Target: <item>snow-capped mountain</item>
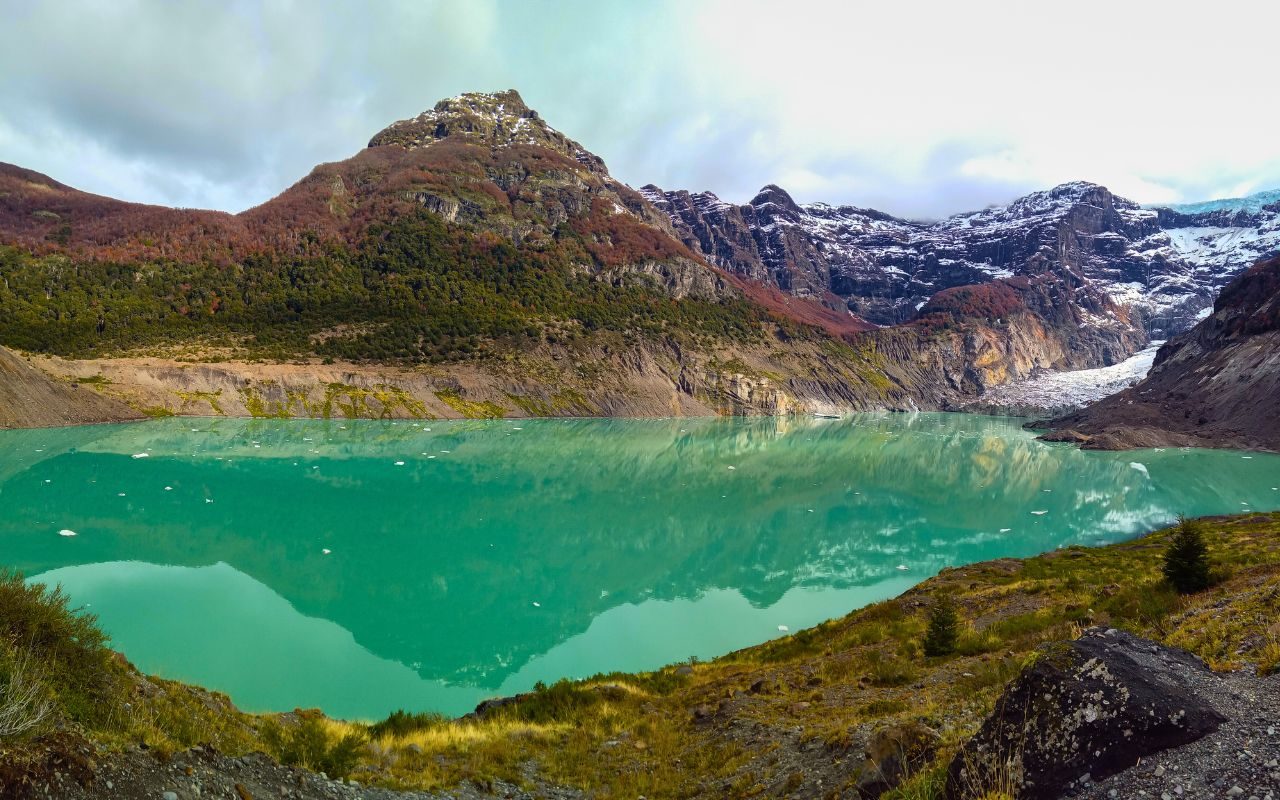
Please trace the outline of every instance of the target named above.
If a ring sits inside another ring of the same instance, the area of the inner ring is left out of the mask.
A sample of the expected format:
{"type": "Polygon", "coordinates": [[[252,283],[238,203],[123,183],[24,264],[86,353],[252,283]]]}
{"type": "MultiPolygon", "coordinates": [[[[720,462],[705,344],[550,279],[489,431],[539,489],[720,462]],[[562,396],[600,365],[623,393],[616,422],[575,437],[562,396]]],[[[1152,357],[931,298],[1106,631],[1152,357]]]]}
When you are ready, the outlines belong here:
{"type": "Polygon", "coordinates": [[[646,186],[640,192],[669,216],[682,239],[717,265],[797,294],[820,297],[881,325],[910,320],[934,293],[948,288],[1052,271],[1073,273],[1129,311],[1131,321],[1156,338],[1187,329],[1230,279],[1265,255],[1280,250],[1280,208],[1268,195],[1172,209],[1144,208],[1095,184],[1077,181],[1028,195],[1008,204],[925,224],[901,219],[873,210],[819,203],[799,205],[781,188],[768,185],[746,205],[732,205],[707,192],[695,194],[646,186]]]}

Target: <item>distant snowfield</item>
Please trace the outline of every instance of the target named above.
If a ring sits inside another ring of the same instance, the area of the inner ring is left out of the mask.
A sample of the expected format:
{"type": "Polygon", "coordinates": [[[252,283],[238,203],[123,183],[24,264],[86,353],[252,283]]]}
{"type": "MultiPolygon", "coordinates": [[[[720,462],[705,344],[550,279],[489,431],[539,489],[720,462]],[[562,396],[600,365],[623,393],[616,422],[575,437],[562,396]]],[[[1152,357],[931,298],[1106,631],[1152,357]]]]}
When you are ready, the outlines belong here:
{"type": "Polygon", "coordinates": [[[1153,342],[1150,346],[1120,363],[1106,367],[1074,371],[1049,373],[995,388],[982,396],[983,404],[1048,409],[1085,406],[1122,390],[1141,380],[1150,370],[1156,353],[1162,342],[1153,342]]]}

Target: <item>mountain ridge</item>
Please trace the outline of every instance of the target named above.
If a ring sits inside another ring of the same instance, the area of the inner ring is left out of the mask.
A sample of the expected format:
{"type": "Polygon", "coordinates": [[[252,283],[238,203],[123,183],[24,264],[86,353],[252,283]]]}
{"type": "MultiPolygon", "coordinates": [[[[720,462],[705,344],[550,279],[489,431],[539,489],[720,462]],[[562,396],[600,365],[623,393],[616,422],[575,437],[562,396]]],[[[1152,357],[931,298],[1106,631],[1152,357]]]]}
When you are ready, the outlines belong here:
{"type": "Polygon", "coordinates": [[[797,204],[780,188],[770,185],[745,205],[729,204],[709,192],[664,191],[650,184],[640,191],[669,215],[684,242],[716,264],[803,295],[819,295],[828,289],[850,310],[880,325],[907,322],[939,290],[1027,273],[1033,257],[1046,256],[1053,266],[1081,273],[1118,304],[1130,306],[1143,330],[1157,339],[1187,329],[1227,281],[1259,259],[1280,250],[1280,207],[1260,206],[1260,211],[1214,209],[1193,214],[1143,207],[1089,181],[1076,181],[1026,195],[1007,203],[930,222],[903,220],[875,210],[821,203],[797,204]]]}
{"type": "MultiPolygon", "coordinates": [[[[732,206],[707,193],[635,190],[610,176],[604,161],[549,125],[513,91],[463,94],[383,129],[349,159],[320,165],[273,199],[236,215],[131,204],[85,193],[19,167],[0,166],[0,345],[72,359],[46,362],[62,377],[90,376],[102,358],[143,354],[154,361],[112,369],[134,406],[184,413],[178,393],[196,390],[163,363],[173,355],[184,361],[334,361],[356,365],[445,365],[448,379],[412,382],[413,397],[431,409],[442,390],[511,414],[510,395],[545,413],[656,413],[659,407],[693,413],[754,413],[955,407],[995,385],[1044,370],[1112,365],[1146,344],[1151,328],[1146,310],[1107,290],[1108,269],[1125,279],[1145,264],[1125,243],[1159,234],[1158,214],[1083,182],[1029,195],[1011,204],[925,225],[867,209],[797,204],[783,189],[769,184],[748,205],[732,206]],[[501,366],[533,359],[560,365],[531,372],[501,366]],[[584,402],[552,402],[571,388],[584,402]],[[602,373],[621,377],[617,384],[582,377],[602,373]]],[[[279,413],[306,414],[323,389],[301,385],[266,396],[279,413]]],[[[253,369],[246,363],[222,377],[204,376],[199,391],[217,391],[253,369]]],[[[251,413],[263,398],[224,406],[251,413]]]]}

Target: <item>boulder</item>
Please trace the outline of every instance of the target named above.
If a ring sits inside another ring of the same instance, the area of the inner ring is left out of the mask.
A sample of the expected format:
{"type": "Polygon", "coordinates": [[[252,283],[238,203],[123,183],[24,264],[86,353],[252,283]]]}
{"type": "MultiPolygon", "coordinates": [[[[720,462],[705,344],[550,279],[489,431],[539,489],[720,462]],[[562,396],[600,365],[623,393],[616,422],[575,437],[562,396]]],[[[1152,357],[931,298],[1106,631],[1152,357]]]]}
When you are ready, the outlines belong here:
{"type": "Polygon", "coordinates": [[[860,797],[869,798],[878,798],[924,766],[934,757],[940,737],[935,731],[918,722],[906,722],[892,725],[876,730],[868,741],[866,760],[858,776],[856,787],[860,797]]]}
{"type": "Polygon", "coordinates": [[[1035,659],[1007,688],[990,717],[950,764],[944,796],[950,800],[966,800],[997,792],[1017,798],[1056,798],[1081,779],[1100,780],[1134,765],[1145,755],[1195,741],[1214,730],[1226,719],[1197,695],[1195,683],[1213,677],[1204,663],[1193,655],[1113,629],[1091,628],[1075,641],[1050,645],[1037,652],[1035,659]]]}

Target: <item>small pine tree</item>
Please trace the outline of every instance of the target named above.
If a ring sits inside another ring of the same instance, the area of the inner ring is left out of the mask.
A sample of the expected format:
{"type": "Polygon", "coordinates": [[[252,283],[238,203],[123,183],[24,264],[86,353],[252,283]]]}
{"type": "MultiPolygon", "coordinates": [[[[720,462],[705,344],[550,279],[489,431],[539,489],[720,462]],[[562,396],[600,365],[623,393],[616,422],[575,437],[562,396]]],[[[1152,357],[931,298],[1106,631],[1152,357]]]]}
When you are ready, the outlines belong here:
{"type": "Polygon", "coordinates": [[[1168,582],[1178,593],[1189,594],[1205,590],[1210,584],[1209,566],[1207,549],[1200,526],[1184,516],[1180,516],[1178,524],[1164,558],[1163,573],[1168,582]]]}
{"type": "Polygon", "coordinates": [[[926,656],[932,657],[949,655],[954,652],[958,641],[960,621],[954,603],[948,595],[942,595],[937,598],[929,614],[928,628],[923,641],[923,649],[926,656]]]}

